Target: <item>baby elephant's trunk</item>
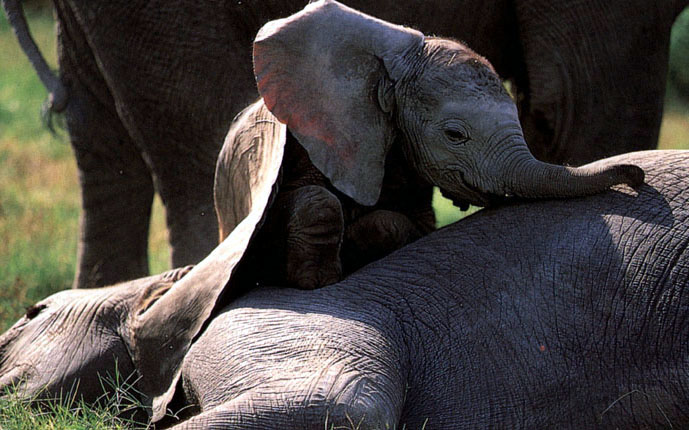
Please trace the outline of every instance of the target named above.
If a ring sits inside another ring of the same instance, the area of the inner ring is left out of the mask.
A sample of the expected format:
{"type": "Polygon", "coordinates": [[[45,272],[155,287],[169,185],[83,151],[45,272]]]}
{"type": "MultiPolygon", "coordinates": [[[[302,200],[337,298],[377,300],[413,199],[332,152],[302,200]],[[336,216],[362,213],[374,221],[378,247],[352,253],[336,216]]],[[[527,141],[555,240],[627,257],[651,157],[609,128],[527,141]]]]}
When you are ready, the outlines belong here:
{"type": "Polygon", "coordinates": [[[618,184],[625,184],[635,187],[644,183],[644,171],[636,165],[623,164],[601,167],[595,166],[571,167],[548,164],[538,161],[525,149],[513,157],[506,165],[506,169],[508,194],[524,198],[560,198],[590,195],[598,193],[618,184]]]}

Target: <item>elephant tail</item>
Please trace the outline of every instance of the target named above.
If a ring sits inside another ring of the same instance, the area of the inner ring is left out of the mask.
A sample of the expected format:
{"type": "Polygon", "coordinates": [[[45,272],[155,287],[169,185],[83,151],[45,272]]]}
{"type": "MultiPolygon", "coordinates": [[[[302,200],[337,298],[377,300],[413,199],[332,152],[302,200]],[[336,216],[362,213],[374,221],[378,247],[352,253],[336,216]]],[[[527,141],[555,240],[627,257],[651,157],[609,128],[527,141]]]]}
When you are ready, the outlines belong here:
{"type": "Polygon", "coordinates": [[[42,55],[30,33],[20,0],[2,0],[3,7],[6,13],[9,22],[14,31],[18,41],[23,51],[27,56],[38,75],[41,81],[49,93],[48,106],[50,111],[58,113],[63,111],[66,107],[68,101],[68,97],[66,89],[59,77],[54,74],[50,68],[42,55]]]}

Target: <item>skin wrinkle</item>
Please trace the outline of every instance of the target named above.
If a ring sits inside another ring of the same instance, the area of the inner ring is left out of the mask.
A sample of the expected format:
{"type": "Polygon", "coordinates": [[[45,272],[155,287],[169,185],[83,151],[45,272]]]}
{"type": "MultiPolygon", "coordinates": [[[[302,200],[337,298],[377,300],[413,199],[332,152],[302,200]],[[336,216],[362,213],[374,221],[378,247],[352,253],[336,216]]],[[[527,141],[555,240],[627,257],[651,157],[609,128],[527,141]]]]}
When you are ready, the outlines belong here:
{"type": "MultiPolygon", "coordinates": [[[[429,301],[428,298],[434,296],[436,292],[442,291],[446,291],[431,279],[433,278],[421,277],[411,270],[407,271],[406,268],[414,265],[402,264],[390,270],[395,271],[404,271],[409,283],[414,285],[414,289],[408,295],[400,297],[405,305],[403,315],[408,314],[412,317],[408,319],[416,322],[406,329],[403,328],[406,340],[404,344],[414,344],[412,339],[422,337],[426,337],[428,333],[433,333],[437,332],[437,320],[426,322],[424,317],[433,314],[425,311],[421,314],[417,313],[416,309],[420,308],[427,309],[429,301]],[[421,307],[417,306],[419,301],[426,304],[421,307]]],[[[415,264],[421,263],[434,265],[438,264],[434,256],[430,255],[422,255],[416,255],[415,264]]],[[[409,376],[409,385],[414,386],[420,384],[419,380],[425,379],[428,375],[421,372],[412,372],[409,376]]],[[[412,354],[416,362],[411,368],[418,367],[424,368],[423,363],[427,362],[432,362],[432,357],[427,357],[423,355],[412,354]]],[[[401,326],[405,326],[404,322],[408,318],[403,318],[401,326]]],[[[440,339],[437,344],[442,344],[440,339]]]]}
{"type": "MultiPolygon", "coordinates": [[[[685,265],[674,265],[672,272],[671,279],[669,281],[673,286],[672,291],[665,295],[664,296],[663,304],[665,305],[661,311],[667,312],[673,303],[681,303],[682,299],[683,289],[680,283],[675,281],[675,277],[686,278],[687,273],[689,273],[689,268],[685,265]],[[681,273],[678,275],[678,269],[681,273]]],[[[685,325],[685,319],[676,315],[671,318],[670,327],[665,331],[674,335],[672,339],[672,344],[681,344],[681,337],[679,327],[685,325]]],[[[688,249],[686,246],[682,251],[682,257],[686,254],[688,249]]]]}
{"type": "MultiPolygon", "coordinates": [[[[643,267],[643,262],[652,255],[654,250],[653,247],[649,248],[641,245],[643,244],[638,244],[631,252],[631,260],[641,262],[643,267]]],[[[639,270],[636,277],[631,279],[629,283],[631,285],[642,285],[641,280],[642,280],[650,276],[653,278],[657,279],[657,277],[650,274],[645,270],[639,270]]],[[[644,314],[648,315],[651,307],[652,307],[655,300],[651,297],[650,300],[645,301],[644,305],[646,309],[644,314]]],[[[642,335],[645,331],[646,322],[644,321],[639,329],[638,335],[642,335]]],[[[632,299],[636,300],[636,294],[632,293],[632,299]]],[[[665,233],[664,237],[669,233],[665,233]]]]}
{"type": "MultiPolygon", "coordinates": [[[[504,161],[497,162],[494,160],[509,160],[514,158],[519,152],[519,148],[512,145],[505,145],[504,143],[511,139],[523,138],[520,130],[515,130],[500,127],[500,130],[496,130],[487,140],[487,152],[485,158],[482,159],[482,165],[477,166],[477,171],[485,172],[489,172],[493,169],[495,164],[502,165],[507,165],[504,161]],[[500,138],[496,141],[495,139],[499,134],[500,138]]],[[[506,195],[510,190],[510,186],[509,179],[520,180],[512,177],[513,173],[507,168],[502,175],[494,174],[488,174],[482,179],[489,184],[483,187],[482,191],[493,190],[494,194],[506,195]],[[507,181],[505,177],[509,178],[507,181]]],[[[479,184],[473,184],[475,187],[479,184]]]]}
{"type": "MultiPolygon", "coordinates": [[[[668,271],[676,264],[677,260],[681,255],[680,253],[676,254],[674,258],[670,259],[669,263],[666,267],[660,268],[663,273],[644,273],[644,278],[650,277],[657,280],[659,287],[665,286],[669,275],[668,271]]],[[[657,308],[660,297],[655,290],[654,293],[646,304],[646,308],[644,312],[645,315],[650,318],[656,308],[657,308]]],[[[641,261],[644,261],[657,252],[657,243],[646,250],[646,254],[641,261]]],[[[672,247],[669,247],[673,252],[675,247],[679,246],[682,249],[686,249],[688,239],[683,242],[672,247]]],[[[640,329],[641,334],[645,331],[646,326],[650,321],[643,323],[640,329]]],[[[664,240],[671,234],[667,233],[660,240],[664,240]]],[[[656,290],[660,290],[662,288],[657,288],[656,290]]],[[[661,250],[661,256],[663,253],[661,250]]]]}
{"type": "MultiPolygon", "coordinates": [[[[648,257],[648,252],[644,257],[644,259],[647,259],[648,257]]],[[[643,325],[641,330],[643,331],[643,325]]],[[[637,366],[639,366],[639,363],[637,363],[637,366]]],[[[634,284],[634,283],[635,282],[631,283],[634,284]]],[[[653,246],[652,248],[654,248],[653,246]]],[[[652,250],[651,251],[652,253],[652,250]]]]}

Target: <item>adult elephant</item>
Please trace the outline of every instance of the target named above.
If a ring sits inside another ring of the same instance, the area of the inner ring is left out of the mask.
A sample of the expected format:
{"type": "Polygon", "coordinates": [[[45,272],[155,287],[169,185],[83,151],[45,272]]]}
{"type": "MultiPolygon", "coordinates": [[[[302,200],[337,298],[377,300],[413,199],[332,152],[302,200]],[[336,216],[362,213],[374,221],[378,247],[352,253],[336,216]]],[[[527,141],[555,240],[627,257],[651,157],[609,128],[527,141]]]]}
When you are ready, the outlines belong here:
{"type": "MultiPolygon", "coordinates": [[[[685,428],[689,423],[687,356],[689,349],[689,296],[682,291],[689,281],[689,215],[685,190],[689,184],[689,153],[677,151],[633,153],[598,163],[631,162],[645,167],[648,183],[637,191],[624,187],[595,196],[564,201],[545,201],[485,210],[424,238],[368,266],[338,284],[313,291],[257,288],[212,315],[202,335],[195,337],[235,261],[228,240],[179,281],[172,284],[182,273],[148,278],[105,289],[64,291],[38,303],[0,339],[0,385],[16,384],[28,396],[47,384],[47,393],[55,393],[80,379],[79,392],[91,400],[101,394],[96,372],[106,373],[117,363],[121,375],[137,371],[139,388],[158,419],[177,386],[177,400],[192,416],[173,428],[269,429],[376,428],[605,428],[685,428]]],[[[242,241],[257,217],[249,215],[229,237],[242,241]]]]}
{"type": "MultiPolygon", "coordinates": [[[[215,246],[217,225],[212,212],[212,186],[215,160],[228,127],[237,112],[256,98],[251,63],[251,42],[260,26],[271,19],[286,16],[302,8],[305,1],[115,1],[53,0],[57,10],[60,78],[52,76],[30,38],[18,0],[2,0],[20,42],[49,90],[54,109],[64,111],[80,174],[83,206],[75,287],[104,285],[147,274],[147,233],[154,189],[159,193],[166,208],[173,267],[198,261],[215,246]]],[[[545,161],[577,165],[607,155],[655,146],[661,117],[670,26],[686,0],[610,2],[592,0],[580,2],[536,0],[459,0],[410,0],[402,6],[397,2],[351,0],[346,4],[392,22],[414,26],[425,32],[460,38],[488,58],[503,77],[513,79],[520,94],[522,123],[533,154],[545,161]]]]}

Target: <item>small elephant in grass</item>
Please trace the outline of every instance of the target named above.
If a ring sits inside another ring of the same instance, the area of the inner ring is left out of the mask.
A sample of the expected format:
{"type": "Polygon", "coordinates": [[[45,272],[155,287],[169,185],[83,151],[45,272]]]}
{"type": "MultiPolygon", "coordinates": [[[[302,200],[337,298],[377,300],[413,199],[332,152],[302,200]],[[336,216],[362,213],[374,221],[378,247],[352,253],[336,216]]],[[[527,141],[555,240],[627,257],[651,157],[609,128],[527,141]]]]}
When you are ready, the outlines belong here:
{"type": "Polygon", "coordinates": [[[260,30],[253,45],[255,74],[262,100],[249,107],[235,121],[222,148],[216,173],[216,203],[225,206],[218,214],[222,240],[238,224],[231,207],[251,185],[252,171],[238,172],[234,163],[245,157],[266,157],[279,165],[273,166],[266,160],[255,161],[262,168],[277,168],[284,160],[273,151],[285,151],[281,191],[247,261],[258,255],[253,273],[271,256],[283,262],[271,282],[282,281],[304,288],[313,288],[340,280],[343,267],[347,273],[398,248],[433,229],[431,183],[460,206],[471,204],[485,206],[512,196],[524,198],[570,197],[596,193],[616,184],[640,185],[644,173],[634,165],[610,165],[605,168],[571,168],[540,163],[530,154],[523,136],[516,107],[489,62],[459,42],[426,36],[417,31],[378,20],[333,1],[322,0],[287,18],[269,22],[260,30]]]}
{"type": "Polygon", "coordinates": [[[177,429],[357,429],[556,428],[687,428],[689,424],[689,295],[684,291],[689,283],[689,194],[689,151],[651,151],[633,153],[594,163],[591,168],[603,168],[620,163],[636,163],[647,171],[647,183],[636,191],[623,187],[587,198],[524,203],[484,210],[432,234],[366,267],[337,284],[313,291],[260,287],[229,303],[217,300],[238,260],[237,242],[247,245],[275,177],[258,175],[263,192],[246,197],[241,224],[210,255],[179,280],[185,272],[150,277],[103,289],[62,291],[41,301],[0,338],[0,389],[15,386],[23,395],[54,395],[75,386],[87,401],[103,393],[98,375],[113,374],[116,362],[121,374],[132,378],[156,422],[167,409],[186,408],[186,421],[162,423],[177,429]]]}

